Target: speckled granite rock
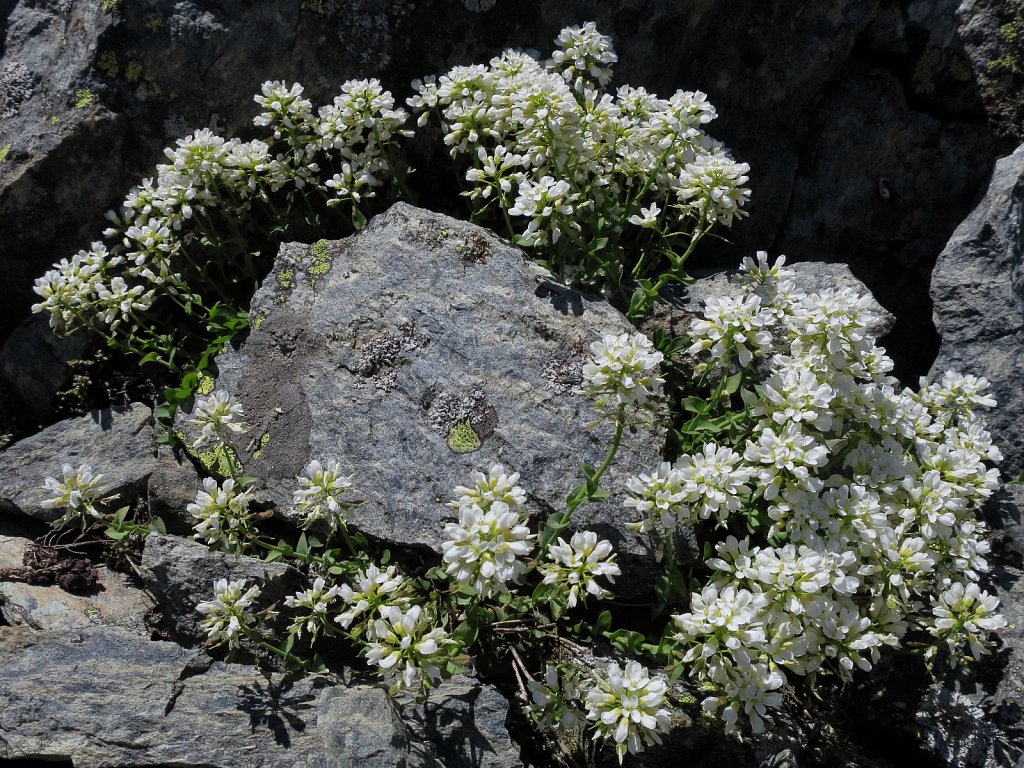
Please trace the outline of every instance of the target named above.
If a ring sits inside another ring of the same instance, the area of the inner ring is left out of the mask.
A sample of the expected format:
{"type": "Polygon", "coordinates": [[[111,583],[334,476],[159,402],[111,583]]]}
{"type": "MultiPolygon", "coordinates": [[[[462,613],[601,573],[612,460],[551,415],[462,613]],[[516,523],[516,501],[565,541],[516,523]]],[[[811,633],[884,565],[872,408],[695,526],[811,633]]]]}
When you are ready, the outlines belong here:
{"type": "Polygon", "coordinates": [[[1000,468],[1005,477],[1015,477],[1024,471],[1024,298],[1024,146],[997,163],[987,193],[968,218],[958,227],[936,263],[931,285],[935,323],[943,341],[930,376],[938,379],[946,370],[986,377],[992,385],[990,390],[999,405],[985,416],[996,443],[1005,455],[1000,468]]]}
{"type": "Polygon", "coordinates": [[[42,508],[41,503],[52,495],[42,484],[46,476],[61,477],[62,465],[66,463],[74,466],[89,465],[95,474],[104,474],[100,485],[105,495],[118,494],[124,499],[137,496],[153,468],[155,452],[151,422],[151,411],[146,405],[136,403],[129,406],[94,411],[83,417],[68,419],[9,446],[0,453],[0,511],[20,513],[48,521],[60,518],[62,511],[42,508]]]}
{"type": "MultiPolygon", "coordinates": [[[[613,428],[577,390],[588,344],[605,334],[633,331],[626,319],[607,304],[546,284],[544,271],[527,263],[520,252],[481,228],[399,203],[355,237],[327,245],[317,258],[306,245],[287,244],[251,305],[252,331],[240,349],[219,355],[217,386],[241,401],[252,428],[243,460],[247,472],[266,482],[268,495],[283,509],[289,508],[296,476],[311,459],[336,459],[350,473],[365,503],[350,514],[351,523],[365,532],[400,545],[440,548],[453,487],[467,483],[472,472],[499,462],[519,473],[535,515],[562,507],[569,491],[582,480],[577,461],[600,465],[613,428]]],[[[576,528],[590,528],[614,540],[624,565],[652,562],[646,542],[625,531],[622,503],[624,479],[659,462],[665,430],[652,424],[627,431],[618,459],[601,484],[613,494],[610,502],[583,505],[572,522],[576,528]]]]}

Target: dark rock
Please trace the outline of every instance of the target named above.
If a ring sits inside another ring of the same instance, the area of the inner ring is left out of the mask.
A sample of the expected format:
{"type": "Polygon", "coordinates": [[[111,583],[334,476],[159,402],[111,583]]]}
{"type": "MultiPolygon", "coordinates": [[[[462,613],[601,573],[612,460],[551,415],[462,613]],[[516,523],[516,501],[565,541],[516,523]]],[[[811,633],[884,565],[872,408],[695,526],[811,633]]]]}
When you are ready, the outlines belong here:
{"type": "MultiPolygon", "coordinates": [[[[365,504],[350,512],[350,522],[362,531],[398,545],[440,549],[454,487],[469,483],[472,471],[486,471],[494,462],[521,473],[519,484],[530,494],[529,507],[535,515],[562,508],[568,491],[583,480],[576,462],[600,465],[613,430],[575,386],[590,343],[605,334],[633,331],[626,319],[606,303],[546,284],[546,272],[526,262],[521,252],[476,226],[399,203],[355,237],[327,245],[332,263],[316,269],[308,246],[286,244],[252,304],[252,332],[238,351],[228,350],[217,357],[217,387],[236,396],[252,426],[242,458],[246,472],[266,482],[269,496],[283,511],[290,507],[296,477],[311,459],[336,459],[350,473],[365,504]],[[455,429],[469,420],[477,446],[456,444],[455,429]]],[[[626,568],[636,559],[652,562],[647,543],[624,530],[623,487],[627,476],[651,469],[660,459],[664,429],[647,423],[627,432],[616,462],[601,481],[612,500],[579,507],[572,526],[593,529],[612,540],[626,568]]]]}
{"type": "Polygon", "coordinates": [[[426,764],[434,764],[448,768],[517,768],[522,765],[518,748],[511,741],[505,726],[510,704],[494,687],[482,685],[473,679],[460,676],[448,680],[431,691],[429,698],[424,703],[417,703],[407,696],[398,701],[398,710],[415,743],[430,747],[431,754],[420,755],[419,759],[426,764]]]}
{"type": "Polygon", "coordinates": [[[156,460],[146,486],[146,499],[149,512],[163,520],[167,529],[171,533],[190,535],[195,521],[187,510],[187,506],[195,501],[198,492],[202,486],[202,481],[192,463],[180,450],[174,451],[162,445],[158,450],[156,460]]]}
{"type": "Polygon", "coordinates": [[[42,508],[41,503],[53,494],[42,485],[48,475],[60,479],[63,464],[71,464],[76,469],[81,465],[89,465],[95,474],[104,474],[100,484],[104,496],[117,494],[123,502],[139,494],[154,465],[154,447],[150,409],[142,404],[136,403],[129,406],[94,411],[88,415],[60,422],[33,436],[20,441],[0,452],[0,511],[15,512],[48,521],[55,520],[63,514],[61,510],[42,508]]]}
{"type": "Polygon", "coordinates": [[[1024,230],[1024,146],[997,163],[987,193],[967,219],[956,230],[936,264],[931,283],[935,323],[943,340],[930,377],[937,380],[947,369],[988,378],[998,407],[985,415],[990,429],[1005,458],[1000,467],[1004,476],[1015,477],[1024,471],[1024,385],[1024,230]]]}
{"type": "Polygon", "coordinates": [[[0,627],[0,692],[5,703],[0,713],[0,758],[10,760],[29,757],[72,760],[77,768],[184,765],[214,768],[267,768],[284,765],[308,768],[392,768],[400,763],[411,768],[430,765],[409,758],[427,747],[411,748],[405,727],[397,719],[384,690],[361,684],[344,685],[332,677],[297,678],[259,672],[251,666],[220,663],[171,643],[152,641],[117,628],[88,628],[65,634],[46,634],[19,627],[0,627]]]}
{"type": "Polygon", "coordinates": [[[50,413],[57,393],[67,385],[71,372],[68,362],[81,358],[95,341],[95,336],[84,331],[64,337],[56,336],[50,329],[47,316],[35,315],[23,322],[11,335],[0,349],[0,376],[6,380],[13,391],[28,408],[33,417],[42,418],[50,413]]]}
{"type": "Polygon", "coordinates": [[[198,603],[212,598],[215,582],[221,579],[232,581],[247,579],[247,586],[259,585],[262,591],[254,610],[261,610],[275,603],[283,603],[284,598],[304,587],[305,581],[301,574],[289,565],[279,562],[267,563],[252,557],[238,556],[212,551],[204,544],[174,536],[152,534],[146,538],[140,570],[145,586],[157,600],[163,619],[163,627],[182,645],[193,645],[205,642],[207,633],[199,626],[203,616],[195,610],[198,603]]]}

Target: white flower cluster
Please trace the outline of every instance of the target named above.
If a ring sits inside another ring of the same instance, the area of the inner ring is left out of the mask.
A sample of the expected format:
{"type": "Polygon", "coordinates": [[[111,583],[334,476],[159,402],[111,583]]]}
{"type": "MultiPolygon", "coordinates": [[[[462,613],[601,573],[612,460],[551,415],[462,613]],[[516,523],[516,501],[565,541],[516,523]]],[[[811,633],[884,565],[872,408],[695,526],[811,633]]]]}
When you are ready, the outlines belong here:
{"type": "Polygon", "coordinates": [[[65,509],[64,514],[51,523],[56,529],[75,521],[81,522],[84,527],[90,517],[97,518],[101,517],[101,512],[95,507],[100,498],[100,482],[103,478],[102,474],[94,475],[90,465],[82,465],[77,468],[70,464],[63,464],[61,480],[49,476],[44,479],[44,488],[54,494],[51,498],[43,500],[40,505],[43,509],[65,509]]]}
{"type": "Polygon", "coordinates": [[[230,436],[242,434],[248,430],[247,425],[242,421],[244,414],[242,405],[235,402],[232,396],[223,391],[214,391],[208,397],[197,398],[192,417],[192,424],[199,429],[200,434],[193,442],[193,447],[197,448],[209,442],[219,445],[230,445],[230,436]]]}
{"type": "Polygon", "coordinates": [[[336,584],[328,587],[324,577],[317,577],[310,588],[286,597],[285,606],[299,610],[288,630],[300,638],[304,630],[309,632],[312,641],[328,626],[328,610],[342,591],[336,584]]]}
{"type": "Polygon", "coordinates": [[[873,319],[867,299],[845,289],[807,295],[796,288],[781,261],[771,266],[762,252],[744,263],[740,296],[707,300],[704,319],[693,326],[691,354],[708,355],[724,376],[739,369],[747,386],[747,424],[737,445],[712,444],[628,481],[628,507],[640,513],[639,529],[668,535],[680,524],[711,520],[721,527],[746,530],[749,522],[760,526],[755,536],[728,535],[717,544],[710,584],[691,596],[689,611],[673,616],[678,655],[708,694],[704,709],[721,713],[729,731],[744,722],[760,732],[766,712],[779,704],[788,676],[827,670],[847,680],[856,669],[869,670],[885,647],[900,647],[909,637],[946,642],[955,656],[966,646],[975,657],[984,651],[985,633],[1003,626],[995,598],[979,587],[989,547],[976,511],[998,486],[998,472],[989,465],[1001,458],[974,407],[992,407],[985,380],[951,373],[917,391],[899,389],[889,361],[867,330],[873,319]]]}
{"type": "Polygon", "coordinates": [[[545,63],[509,49],[486,66],[457,66],[441,77],[413,84],[419,93],[407,101],[419,113],[421,126],[436,113],[452,155],[464,155],[473,164],[466,173],[470,197],[485,207],[495,200],[509,215],[526,220],[519,241],[526,245],[556,244],[564,233],[578,239],[580,217],[596,213],[619,233],[629,224],[656,231],[660,215],[663,231],[704,231],[717,222],[727,226],[744,214],[748,165],[735,162],[722,145],[704,134],[703,127],[717,115],[703,93],[679,91],[666,100],[639,88],[621,86],[614,94],[605,92],[616,57],[609,39],[590,24],[563,29],[554,41],[558,48],[545,63]]]}
{"type": "Polygon", "coordinates": [[[581,591],[600,599],[610,599],[612,594],[596,582],[596,577],[601,576],[613,583],[614,577],[622,574],[616,562],[611,543],[606,540],[599,540],[596,533],[591,531],[583,531],[574,534],[569,543],[559,537],[558,543],[550,546],[547,553],[548,561],[539,565],[538,570],[543,576],[542,583],[557,586],[567,591],[566,606],[573,609],[581,597],[581,591]]]}
{"type": "Polygon", "coordinates": [[[208,643],[213,647],[226,643],[230,649],[238,648],[240,636],[249,625],[253,623],[254,617],[249,610],[253,602],[261,593],[260,587],[254,586],[245,591],[246,579],[230,582],[225,579],[221,579],[214,583],[214,600],[201,602],[197,605],[196,610],[205,616],[201,624],[208,634],[208,643]]]}
{"type": "Polygon", "coordinates": [[[591,360],[582,367],[586,394],[594,399],[597,405],[603,407],[632,406],[643,407],[661,394],[664,380],[660,375],[660,364],[664,357],[643,334],[638,332],[634,334],[607,335],[590,345],[591,360]]]}
{"type": "MultiPolygon", "coordinates": [[[[244,222],[255,210],[274,211],[274,195],[283,194],[289,202],[297,195],[317,190],[331,204],[368,197],[386,182],[390,148],[408,116],[376,80],[352,80],[341,85],[341,94],[315,115],[299,84],[265,82],[255,100],[264,110],[253,122],[272,131],[271,142],[227,140],[204,128],[176,141],[176,146],[165,150],[168,162],[157,166],[156,175],[129,192],[119,211],[106,214],[112,225],[104,233],[107,243],[100,242],[57,264],[36,282],[34,290],[42,299],[32,311],[49,313],[51,327],[63,333],[82,325],[115,328],[123,321],[137,327],[145,324],[139,317],[164,293],[188,302],[209,279],[205,271],[206,258],[195,260],[188,249],[203,248],[224,234],[207,231],[213,214],[222,214],[244,222]]],[[[238,265],[221,264],[220,268],[238,271],[238,265]]]]}
{"type": "Polygon", "coordinates": [[[194,525],[195,538],[204,542],[209,546],[220,547],[230,551],[239,550],[253,533],[253,517],[249,507],[252,500],[251,490],[240,488],[234,479],[225,479],[221,485],[213,478],[204,478],[203,489],[199,491],[194,502],[187,505],[187,511],[196,521],[194,525]]]}
{"type": "Polygon", "coordinates": [[[525,571],[524,557],[531,552],[536,535],[529,531],[523,509],[526,491],[515,485],[520,473],[506,474],[503,465],[493,465],[486,476],[479,472],[473,473],[474,487],[459,487],[455,489],[458,499],[448,505],[458,511],[458,523],[448,523],[445,528],[446,540],[441,544],[447,573],[459,583],[467,585],[483,599],[508,591],[508,583],[516,581],[525,571]]]}
{"type": "Polygon", "coordinates": [[[303,528],[308,528],[321,520],[331,533],[345,525],[344,513],[355,503],[344,497],[351,492],[353,487],[351,475],[346,476],[341,473],[340,464],[334,460],[328,460],[325,467],[317,460],[312,460],[304,469],[302,474],[296,478],[299,486],[293,493],[293,514],[300,519],[303,528]]]}
{"type": "Polygon", "coordinates": [[[621,765],[626,754],[637,754],[647,746],[661,743],[661,734],[670,731],[670,711],[664,707],[667,685],[665,678],[654,676],[639,662],[629,660],[623,668],[613,661],[603,669],[594,669],[586,676],[576,663],[546,664],[543,681],[531,679],[527,683],[530,699],[525,708],[542,728],[578,736],[589,729],[595,738],[612,742],[621,765]]]}

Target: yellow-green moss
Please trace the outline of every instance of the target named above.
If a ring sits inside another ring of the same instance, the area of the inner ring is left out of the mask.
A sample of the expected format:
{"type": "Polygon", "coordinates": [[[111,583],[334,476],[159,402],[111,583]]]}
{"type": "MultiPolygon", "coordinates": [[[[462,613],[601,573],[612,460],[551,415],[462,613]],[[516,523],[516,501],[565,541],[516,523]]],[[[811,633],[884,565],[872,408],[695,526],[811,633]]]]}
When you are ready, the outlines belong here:
{"type": "Polygon", "coordinates": [[[2,164],[6,161],[11,149],[11,145],[8,144],[0,148],[0,164],[2,164]]]}
{"type": "Polygon", "coordinates": [[[291,289],[296,287],[295,274],[293,269],[289,268],[280,270],[277,275],[277,281],[280,286],[284,288],[291,289]]]}
{"type": "Polygon", "coordinates": [[[116,9],[120,1],[121,0],[101,0],[100,6],[103,11],[110,12],[116,9]]]}
{"type": "Polygon", "coordinates": [[[119,65],[115,51],[106,50],[102,52],[98,57],[97,62],[97,67],[109,77],[113,78],[118,76],[119,72],[119,65]]]}
{"type": "Polygon", "coordinates": [[[144,25],[147,30],[151,32],[156,32],[163,28],[164,24],[162,17],[157,13],[153,12],[146,15],[144,19],[144,25]]]}
{"type": "Polygon", "coordinates": [[[320,15],[325,15],[325,4],[326,0],[300,0],[299,10],[320,15]]]}
{"type": "Polygon", "coordinates": [[[197,461],[209,472],[218,472],[223,475],[229,475],[233,472],[231,467],[241,465],[233,448],[221,444],[208,450],[198,450],[193,446],[190,452],[197,461]]]}
{"type": "Polygon", "coordinates": [[[271,438],[270,432],[265,432],[260,438],[258,446],[252,455],[254,459],[258,459],[263,453],[271,438]]]}
{"type": "Polygon", "coordinates": [[[198,375],[198,381],[197,392],[202,395],[207,395],[213,392],[215,385],[215,379],[210,375],[204,372],[200,372],[198,375]]]}
{"type": "Polygon", "coordinates": [[[95,96],[91,90],[86,88],[75,90],[74,99],[74,109],[83,109],[89,107],[94,103],[95,96]]]}
{"type": "Polygon", "coordinates": [[[252,318],[251,323],[251,328],[255,331],[259,331],[263,324],[265,319],[265,316],[261,314],[257,314],[252,318]]]}
{"type": "Polygon", "coordinates": [[[447,443],[450,449],[456,453],[469,453],[478,450],[482,444],[480,439],[473,427],[470,419],[466,418],[456,423],[451,429],[449,433],[447,443]]]}

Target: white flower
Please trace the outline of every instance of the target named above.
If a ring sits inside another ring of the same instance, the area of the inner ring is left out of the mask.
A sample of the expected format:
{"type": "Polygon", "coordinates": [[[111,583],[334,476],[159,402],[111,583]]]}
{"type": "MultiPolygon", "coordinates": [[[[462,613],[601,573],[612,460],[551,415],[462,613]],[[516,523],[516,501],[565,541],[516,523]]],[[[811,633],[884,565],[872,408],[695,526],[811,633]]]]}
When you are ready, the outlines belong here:
{"type": "MultiPolygon", "coordinates": [[[[997,597],[981,590],[977,583],[971,582],[966,585],[960,582],[954,582],[933,601],[934,626],[928,629],[936,637],[946,641],[952,652],[966,640],[975,659],[979,659],[986,650],[983,634],[1004,628],[1007,624],[1003,616],[998,613],[999,601],[997,597]]],[[[955,664],[956,657],[954,653],[953,658],[955,664]]]]}
{"type": "Polygon", "coordinates": [[[526,681],[532,702],[525,708],[533,714],[539,726],[546,730],[556,729],[563,734],[578,732],[585,726],[585,714],[581,708],[584,682],[580,671],[576,666],[569,664],[554,665],[549,663],[545,667],[543,682],[533,679],[526,681]]]}
{"type": "Polygon", "coordinates": [[[734,218],[748,215],[742,208],[750,198],[750,191],[744,186],[748,180],[749,164],[738,163],[721,150],[699,153],[691,163],[686,164],[681,174],[677,194],[680,201],[689,207],[705,222],[720,222],[729,227],[734,218]]]}
{"type": "Polygon", "coordinates": [[[409,600],[401,595],[407,582],[394,565],[382,570],[376,564],[372,564],[357,574],[352,585],[344,584],[340,585],[338,594],[348,607],[334,619],[340,626],[354,634],[364,633],[372,639],[374,622],[381,608],[388,605],[405,606],[409,600]],[[358,618],[360,624],[353,626],[358,618]]]}
{"type": "Polygon", "coordinates": [[[762,308],[761,297],[754,294],[741,297],[731,296],[712,296],[705,301],[704,320],[699,320],[691,327],[691,334],[695,340],[688,350],[689,354],[694,355],[709,349],[712,357],[723,363],[728,363],[735,354],[741,366],[747,367],[755,356],[761,356],[770,349],[772,343],[771,326],[776,322],[776,312],[762,308]]]}
{"type": "Polygon", "coordinates": [[[590,346],[592,360],[584,365],[583,372],[587,394],[600,406],[643,405],[651,398],[660,396],[664,382],[660,375],[660,364],[664,357],[642,333],[628,334],[624,333],[619,335],[605,335],[602,340],[593,342],[590,346]]]}
{"type": "Polygon", "coordinates": [[[515,581],[526,571],[522,559],[532,550],[535,534],[531,534],[523,518],[504,501],[493,501],[486,511],[476,504],[459,508],[459,522],[446,524],[445,532],[446,540],[442,543],[443,559],[447,565],[446,572],[461,584],[468,585],[483,599],[509,590],[506,583],[515,581]]]}
{"type": "Polygon", "coordinates": [[[605,674],[595,671],[594,685],[588,692],[586,702],[588,708],[587,717],[601,738],[613,740],[620,764],[627,752],[636,754],[652,743],[661,743],[660,734],[670,730],[670,712],[662,707],[667,686],[661,677],[650,677],[648,670],[636,661],[628,661],[624,669],[614,662],[608,665],[605,674]]]}
{"type": "Polygon", "coordinates": [[[252,497],[250,490],[238,490],[234,479],[226,479],[221,486],[212,478],[204,478],[203,483],[203,490],[199,491],[195,501],[187,506],[187,511],[197,520],[193,528],[196,532],[194,538],[201,540],[211,546],[220,545],[228,549],[235,549],[244,544],[251,534],[252,518],[248,508],[252,497]]]}
{"type": "Polygon", "coordinates": [[[573,535],[569,543],[560,537],[557,544],[551,545],[546,555],[549,561],[541,564],[538,569],[543,575],[543,583],[557,586],[568,593],[567,608],[574,608],[579,598],[581,589],[599,599],[608,599],[612,594],[595,582],[596,577],[603,576],[613,583],[614,577],[622,574],[616,562],[611,543],[606,540],[598,540],[596,532],[584,531],[573,535]]]}
{"type": "Polygon", "coordinates": [[[610,81],[612,73],[611,65],[618,61],[612,46],[611,38],[597,32],[595,22],[587,22],[581,27],[565,27],[554,40],[559,47],[552,55],[551,67],[560,71],[568,82],[578,82],[583,79],[605,86],[610,81]]]}
{"type": "Polygon", "coordinates": [[[443,628],[433,626],[434,618],[418,604],[405,609],[394,605],[380,607],[380,617],[373,622],[373,641],[367,644],[366,657],[368,664],[380,667],[391,682],[390,690],[393,695],[404,689],[426,687],[442,678],[442,665],[450,658],[453,648],[459,644],[450,638],[443,628]]]}
{"type": "Polygon", "coordinates": [[[456,510],[466,507],[478,506],[483,510],[489,510],[494,502],[499,501],[507,505],[510,510],[519,511],[526,502],[526,492],[516,484],[521,474],[517,472],[510,474],[506,473],[504,466],[500,464],[493,464],[486,475],[475,470],[471,476],[473,483],[472,487],[458,486],[453,490],[458,498],[453,502],[449,502],[448,506],[456,510]]]}
{"type": "Polygon", "coordinates": [[[198,448],[210,440],[219,445],[229,445],[230,435],[243,434],[249,428],[242,420],[244,414],[242,405],[234,401],[233,397],[226,392],[218,390],[205,397],[197,399],[192,416],[193,425],[201,431],[193,445],[198,448]]]}
{"type": "Polygon", "coordinates": [[[44,488],[56,495],[42,501],[40,506],[45,509],[66,509],[64,515],[52,523],[54,527],[59,528],[73,521],[81,521],[84,530],[89,517],[100,518],[102,513],[95,507],[100,495],[100,482],[103,478],[102,473],[94,476],[90,465],[82,465],[77,468],[70,464],[63,464],[62,469],[63,480],[58,480],[53,477],[45,477],[44,488]]]}
{"type": "Polygon", "coordinates": [[[739,509],[750,490],[745,484],[756,473],[752,467],[741,465],[742,457],[727,447],[710,442],[705,444],[701,452],[691,455],[683,455],[677,460],[675,467],[682,485],[686,500],[693,510],[691,521],[715,517],[719,523],[724,525],[729,515],[739,509]]]}
{"type": "Polygon", "coordinates": [[[342,591],[337,585],[326,588],[326,580],[322,577],[317,577],[312,584],[311,588],[286,597],[285,606],[292,608],[304,609],[287,629],[301,638],[304,629],[311,633],[311,640],[315,640],[317,636],[327,625],[327,610],[342,591]]]}
{"type": "Polygon", "coordinates": [[[657,203],[652,203],[650,207],[640,207],[640,214],[635,214],[629,217],[629,223],[645,228],[652,228],[656,226],[658,215],[662,212],[657,203]]]}
{"type": "Polygon", "coordinates": [[[629,525],[638,531],[646,533],[658,529],[667,532],[672,532],[689,517],[688,508],[685,504],[687,495],[683,487],[683,478],[679,470],[675,468],[668,462],[662,462],[654,472],[629,478],[625,483],[629,496],[624,502],[625,507],[636,509],[643,516],[641,520],[629,525]]]}
{"type": "Polygon", "coordinates": [[[229,582],[225,579],[221,579],[214,583],[214,600],[200,602],[195,609],[206,616],[200,624],[208,633],[208,643],[212,648],[226,642],[230,649],[238,648],[240,633],[244,633],[244,628],[253,622],[253,616],[247,612],[252,603],[261,593],[261,589],[257,586],[250,587],[243,595],[247,579],[229,582]]]}
{"type": "Polygon", "coordinates": [[[344,495],[352,490],[351,476],[342,475],[339,462],[328,459],[326,467],[317,460],[312,460],[304,469],[302,475],[295,477],[299,486],[293,493],[293,513],[302,520],[302,528],[308,528],[319,521],[324,521],[331,533],[344,524],[344,511],[354,503],[344,499],[344,495]]]}

